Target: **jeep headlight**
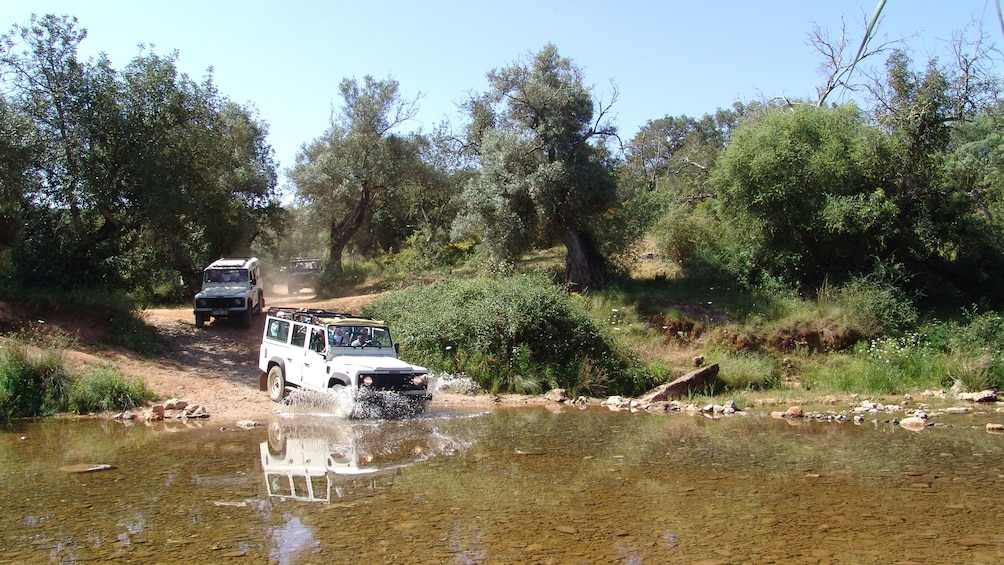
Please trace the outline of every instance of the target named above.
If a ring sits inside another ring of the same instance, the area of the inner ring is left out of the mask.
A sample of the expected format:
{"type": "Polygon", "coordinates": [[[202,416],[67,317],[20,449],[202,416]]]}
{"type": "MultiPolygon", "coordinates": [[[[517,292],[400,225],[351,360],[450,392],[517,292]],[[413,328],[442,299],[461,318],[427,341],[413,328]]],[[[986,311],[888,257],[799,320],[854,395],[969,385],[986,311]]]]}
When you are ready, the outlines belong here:
{"type": "Polygon", "coordinates": [[[243,306],[244,304],[244,299],[242,298],[234,298],[233,301],[233,305],[236,306],[243,306]]]}
{"type": "Polygon", "coordinates": [[[196,300],[196,307],[202,308],[207,307],[207,300],[204,298],[199,298],[197,299],[196,300]]]}
{"type": "Polygon", "coordinates": [[[369,387],[373,385],[374,380],[372,376],[366,375],[368,376],[363,377],[361,381],[361,385],[364,386],[369,387]]]}
{"type": "Polygon", "coordinates": [[[428,374],[422,374],[420,375],[415,375],[412,379],[412,383],[417,386],[427,387],[428,383],[428,374]]]}

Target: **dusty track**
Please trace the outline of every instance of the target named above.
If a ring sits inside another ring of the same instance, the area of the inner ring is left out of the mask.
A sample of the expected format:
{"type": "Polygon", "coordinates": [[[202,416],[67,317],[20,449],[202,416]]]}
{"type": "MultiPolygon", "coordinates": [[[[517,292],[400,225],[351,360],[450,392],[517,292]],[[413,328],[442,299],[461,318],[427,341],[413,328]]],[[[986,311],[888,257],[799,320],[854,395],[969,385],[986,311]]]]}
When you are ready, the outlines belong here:
{"type": "MultiPolygon", "coordinates": [[[[83,346],[66,354],[71,365],[112,365],[128,377],[141,378],[164,399],[175,397],[205,407],[214,422],[228,423],[243,419],[262,420],[271,418],[281,411],[280,406],[269,399],[267,393],[259,390],[258,352],[265,316],[254,316],[251,328],[245,329],[226,321],[214,321],[201,330],[195,327],[191,307],[144,310],[143,316],[146,322],[157,329],[168,347],[166,354],[153,358],[145,358],[125,350],[83,346]]],[[[367,295],[325,300],[319,300],[308,294],[288,295],[280,288],[272,287],[266,294],[266,306],[323,308],[346,312],[358,312],[378,295],[367,295]]],[[[433,405],[487,406],[499,403],[514,404],[536,403],[541,400],[524,397],[472,397],[438,393],[433,405]]],[[[73,321],[54,321],[69,333],[86,334],[86,327],[73,328],[73,321]]]]}
{"type": "MultiPolygon", "coordinates": [[[[143,315],[146,322],[157,329],[168,347],[168,352],[156,358],[144,358],[130,352],[116,349],[84,347],[80,350],[66,352],[71,363],[90,365],[112,364],[127,376],[144,379],[151,388],[164,398],[176,397],[206,407],[212,420],[229,421],[266,418],[275,414],[279,407],[258,389],[259,375],[257,358],[264,320],[264,315],[254,317],[251,328],[245,329],[227,321],[214,321],[202,329],[196,329],[191,307],[144,310],[143,315]]],[[[308,294],[289,296],[276,287],[266,292],[266,306],[325,308],[357,312],[375,296],[361,296],[321,301],[308,294]]]]}

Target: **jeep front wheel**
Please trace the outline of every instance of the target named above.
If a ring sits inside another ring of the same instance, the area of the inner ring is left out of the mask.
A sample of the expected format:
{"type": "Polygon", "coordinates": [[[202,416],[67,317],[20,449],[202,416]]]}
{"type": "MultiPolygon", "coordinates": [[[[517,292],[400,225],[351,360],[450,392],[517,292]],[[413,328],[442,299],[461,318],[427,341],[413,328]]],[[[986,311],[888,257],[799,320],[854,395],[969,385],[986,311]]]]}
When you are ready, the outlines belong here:
{"type": "Polygon", "coordinates": [[[285,394],[285,388],[286,384],[282,368],[277,365],[270,367],[268,374],[267,383],[269,395],[272,400],[278,402],[284,398],[285,394]]]}
{"type": "Polygon", "coordinates": [[[195,314],[195,326],[198,328],[203,328],[207,320],[207,316],[198,314],[195,314]]]}

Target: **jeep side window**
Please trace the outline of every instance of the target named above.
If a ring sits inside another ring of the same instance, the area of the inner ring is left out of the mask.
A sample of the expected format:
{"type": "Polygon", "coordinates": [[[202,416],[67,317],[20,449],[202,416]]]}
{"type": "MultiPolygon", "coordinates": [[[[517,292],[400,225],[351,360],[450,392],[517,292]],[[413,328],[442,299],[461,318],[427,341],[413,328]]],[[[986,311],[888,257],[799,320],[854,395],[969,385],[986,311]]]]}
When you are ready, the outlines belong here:
{"type": "Polygon", "coordinates": [[[318,353],[322,353],[325,348],[325,341],[324,330],[319,328],[311,328],[310,345],[310,349],[318,353]]]}
{"type": "Polygon", "coordinates": [[[303,347],[306,340],[307,328],[305,325],[297,323],[293,325],[291,345],[298,347],[303,347]]]}
{"type": "Polygon", "coordinates": [[[269,322],[267,337],[280,342],[285,343],[289,335],[289,331],[290,323],[287,321],[274,319],[269,322]]]}

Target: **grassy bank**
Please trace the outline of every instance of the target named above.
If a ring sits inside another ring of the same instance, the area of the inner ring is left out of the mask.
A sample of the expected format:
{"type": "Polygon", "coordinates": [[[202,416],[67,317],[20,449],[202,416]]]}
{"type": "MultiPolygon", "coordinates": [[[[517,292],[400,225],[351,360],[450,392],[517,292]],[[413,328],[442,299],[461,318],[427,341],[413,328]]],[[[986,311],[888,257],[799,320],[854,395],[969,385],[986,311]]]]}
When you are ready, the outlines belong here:
{"type": "MultiPolygon", "coordinates": [[[[631,274],[600,291],[571,295],[560,287],[561,249],[528,260],[526,270],[538,273],[491,280],[458,268],[429,285],[395,284],[392,278],[380,279],[381,270],[373,264],[369,284],[397,290],[375,303],[369,313],[393,321],[409,358],[441,371],[465,373],[491,392],[535,393],[559,386],[573,394],[630,396],[693,370],[696,357],[720,365],[719,384],[699,397],[724,396],[749,404],[755,398],[821,399],[845,395],[893,396],[955,386],[972,391],[1004,387],[1004,322],[997,312],[973,307],[926,313],[891,286],[866,279],[836,287],[824,286],[808,297],[788,292],[749,292],[718,282],[675,277],[671,266],[654,261],[634,264],[631,274]]],[[[424,274],[422,280],[437,280],[437,274],[424,274]]]]}
{"type": "MultiPolygon", "coordinates": [[[[996,311],[972,307],[927,314],[891,287],[866,280],[838,287],[824,286],[808,297],[782,291],[752,293],[721,282],[675,276],[671,265],[652,260],[632,264],[631,272],[599,292],[570,293],[560,284],[564,253],[557,249],[528,258],[521,271],[502,278],[479,275],[476,260],[444,270],[403,268],[393,257],[352,266],[358,293],[386,290],[365,313],[391,322],[406,359],[429,367],[435,372],[469,376],[481,389],[494,393],[540,394],[552,388],[565,388],[569,394],[602,397],[610,395],[635,396],[694,369],[695,359],[720,365],[718,384],[693,396],[695,402],[727,397],[743,407],[764,402],[810,402],[855,394],[877,398],[958,386],[971,391],[1004,387],[1004,322],[996,311]]],[[[71,377],[59,352],[75,344],[44,342],[52,337],[28,325],[0,346],[0,416],[11,417],[130,408],[153,398],[144,383],[129,381],[111,367],[71,377]]],[[[125,299],[89,294],[89,299],[26,293],[5,298],[24,310],[90,318],[101,332],[97,340],[153,355],[160,349],[156,331],[142,322],[125,299]]]]}
{"type": "Polygon", "coordinates": [[[89,370],[81,374],[72,374],[68,368],[63,353],[69,343],[39,342],[36,336],[22,334],[0,341],[0,420],[51,415],[65,412],[81,414],[135,408],[155,399],[155,395],[144,382],[127,379],[113,367],[103,367],[89,370]]]}

